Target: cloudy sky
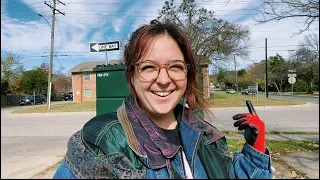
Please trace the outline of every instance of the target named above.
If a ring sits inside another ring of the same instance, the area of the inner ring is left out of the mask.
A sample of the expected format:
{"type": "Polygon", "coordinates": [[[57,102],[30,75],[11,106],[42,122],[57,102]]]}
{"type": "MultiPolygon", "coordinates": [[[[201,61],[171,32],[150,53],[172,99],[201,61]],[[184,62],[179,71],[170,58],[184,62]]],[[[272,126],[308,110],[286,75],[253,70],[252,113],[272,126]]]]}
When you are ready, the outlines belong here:
{"type": "MultiPolygon", "coordinates": [[[[66,5],[58,3],[57,8],[66,15],[56,14],[54,40],[54,51],[53,70],[57,70],[60,66],[64,67],[66,72],[81,62],[94,61],[102,61],[106,59],[104,52],[90,52],[89,45],[90,42],[102,42],[119,41],[122,46],[124,41],[131,33],[135,29],[144,24],[148,24],[151,20],[156,18],[160,9],[164,4],[164,0],[138,0],[134,1],[130,0],[92,0],[88,1],[84,0],[59,0],[66,5]]],[[[31,69],[39,65],[43,62],[49,62],[52,12],[50,8],[43,1],[35,0],[1,0],[1,56],[6,52],[12,52],[20,56],[20,62],[24,64],[27,70],[31,69]]],[[[225,0],[197,0],[198,7],[205,7],[206,9],[215,11],[216,17],[244,25],[249,27],[251,32],[251,40],[250,55],[248,59],[243,59],[237,58],[237,65],[241,68],[245,68],[252,64],[253,61],[258,62],[265,58],[265,37],[268,41],[268,57],[277,53],[285,57],[288,57],[288,50],[295,50],[306,34],[313,33],[318,33],[319,26],[316,22],[307,32],[295,36],[294,33],[298,31],[302,24],[296,19],[290,19],[262,24],[258,24],[254,19],[260,15],[251,8],[259,6],[259,0],[232,0],[227,4],[225,0]]],[[[122,51],[110,51],[108,54],[108,60],[116,60],[122,57],[122,51]]],[[[49,4],[53,1],[45,1],[49,4]]],[[[235,66],[230,64],[230,68],[235,66]]]]}

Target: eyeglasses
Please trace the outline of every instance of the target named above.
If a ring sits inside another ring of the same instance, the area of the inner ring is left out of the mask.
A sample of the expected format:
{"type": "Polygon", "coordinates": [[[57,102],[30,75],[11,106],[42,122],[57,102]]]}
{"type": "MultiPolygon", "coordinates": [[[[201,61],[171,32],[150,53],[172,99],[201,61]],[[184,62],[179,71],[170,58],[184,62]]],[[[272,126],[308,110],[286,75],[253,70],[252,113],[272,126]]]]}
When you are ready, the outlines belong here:
{"type": "Polygon", "coordinates": [[[139,75],[141,78],[147,81],[152,81],[155,79],[157,79],[161,68],[166,68],[166,70],[170,78],[174,80],[185,80],[187,76],[187,71],[189,67],[189,65],[185,62],[181,60],[177,60],[171,61],[167,64],[159,64],[153,61],[148,60],[146,61],[139,62],[135,64],[137,66],[139,75]]]}

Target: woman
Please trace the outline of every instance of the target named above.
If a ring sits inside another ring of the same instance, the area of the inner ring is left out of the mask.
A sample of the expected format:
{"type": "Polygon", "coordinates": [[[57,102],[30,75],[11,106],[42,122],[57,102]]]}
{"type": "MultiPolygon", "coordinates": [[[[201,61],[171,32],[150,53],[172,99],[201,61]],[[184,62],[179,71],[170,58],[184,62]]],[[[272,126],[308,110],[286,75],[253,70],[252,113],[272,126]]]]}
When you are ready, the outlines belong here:
{"type": "Polygon", "coordinates": [[[247,141],[243,148],[242,152],[236,152],[233,160],[229,155],[225,137],[216,129],[197,115],[199,110],[205,112],[207,111],[204,98],[197,80],[197,65],[190,49],[190,45],[184,32],[174,25],[169,23],[161,23],[155,20],[149,25],[142,26],[135,31],[125,49],[124,58],[127,66],[126,77],[130,89],[131,95],[125,99],[123,103],[116,112],[95,117],[85,124],[83,128],[72,136],[68,143],[68,150],[60,166],[55,174],[54,178],[165,178],[272,178],[270,153],[264,146],[264,125],[257,115],[250,113],[234,115],[235,124],[240,130],[245,129],[245,137],[247,141]],[[178,103],[182,98],[184,106],[178,103]]]}

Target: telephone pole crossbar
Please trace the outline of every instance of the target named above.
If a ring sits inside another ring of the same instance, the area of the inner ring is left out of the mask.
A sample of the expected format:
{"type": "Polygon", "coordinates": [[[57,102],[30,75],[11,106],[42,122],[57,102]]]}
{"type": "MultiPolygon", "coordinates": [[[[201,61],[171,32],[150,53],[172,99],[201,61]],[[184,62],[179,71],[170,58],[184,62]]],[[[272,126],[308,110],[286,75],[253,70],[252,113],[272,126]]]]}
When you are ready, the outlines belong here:
{"type": "MultiPolygon", "coordinates": [[[[48,78],[48,82],[47,99],[47,106],[48,110],[50,109],[51,93],[51,80],[53,64],[53,60],[54,42],[54,36],[55,18],[55,11],[59,12],[60,14],[64,15],[66,14],[62,12],[57,9],[56,8],[56,1],[57,0],[53,0],[53,6],[52,6],[45,1],[44,4],[45,4],[50,7],[50,8],[52,11],[52,16],[51,33],[51,40],[50,57],[49,69],[48,78]]],[[[58,0],[57,1],[60,3],[64,5],[66,5],[65,4],[58,0]]]]}

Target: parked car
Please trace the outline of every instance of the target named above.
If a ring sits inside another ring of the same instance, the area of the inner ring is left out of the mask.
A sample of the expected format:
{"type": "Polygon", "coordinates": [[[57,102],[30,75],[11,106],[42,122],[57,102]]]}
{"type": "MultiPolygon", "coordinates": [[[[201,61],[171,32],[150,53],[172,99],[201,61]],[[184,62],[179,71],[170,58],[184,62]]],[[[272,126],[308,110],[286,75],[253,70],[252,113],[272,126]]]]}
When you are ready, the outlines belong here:
{"type": "Polygon", "coordinates": [[[63,98],[65,101],[69,100],[73,100],[73,93],[71,92],[67,93],[66,92],[63,96],[63,98]]]}
{"type": "Polygon", "coordinates": [[[19,100],[19,104],[22,106],[29,104],[32,105],[39,103],[44,104],[46,101],[46,97],[42,94],[36,94],[35,96],[33,95],[24,95],[23,98],[19,100]],[[34,102],[35,100],[35,104],[34,102]]]}
{"type": "Polygon", "coordinates": [[[248,95],[249,94],[248,89],[243,89],[241,92],[241,94],[245,94],[248,95]]]}
{"type": "Polygon", "coordinates": [[[235,94],[237,92],[233,89],[228,89],[227,88],[226,93],[235,94]]]}
{"type": "Polygon", "coordinates": [[[240,92],[243,94],[250,95],[248,94],[255,95],[256,94],[256,90],[252,89],[244,89],[240,92]]]}

